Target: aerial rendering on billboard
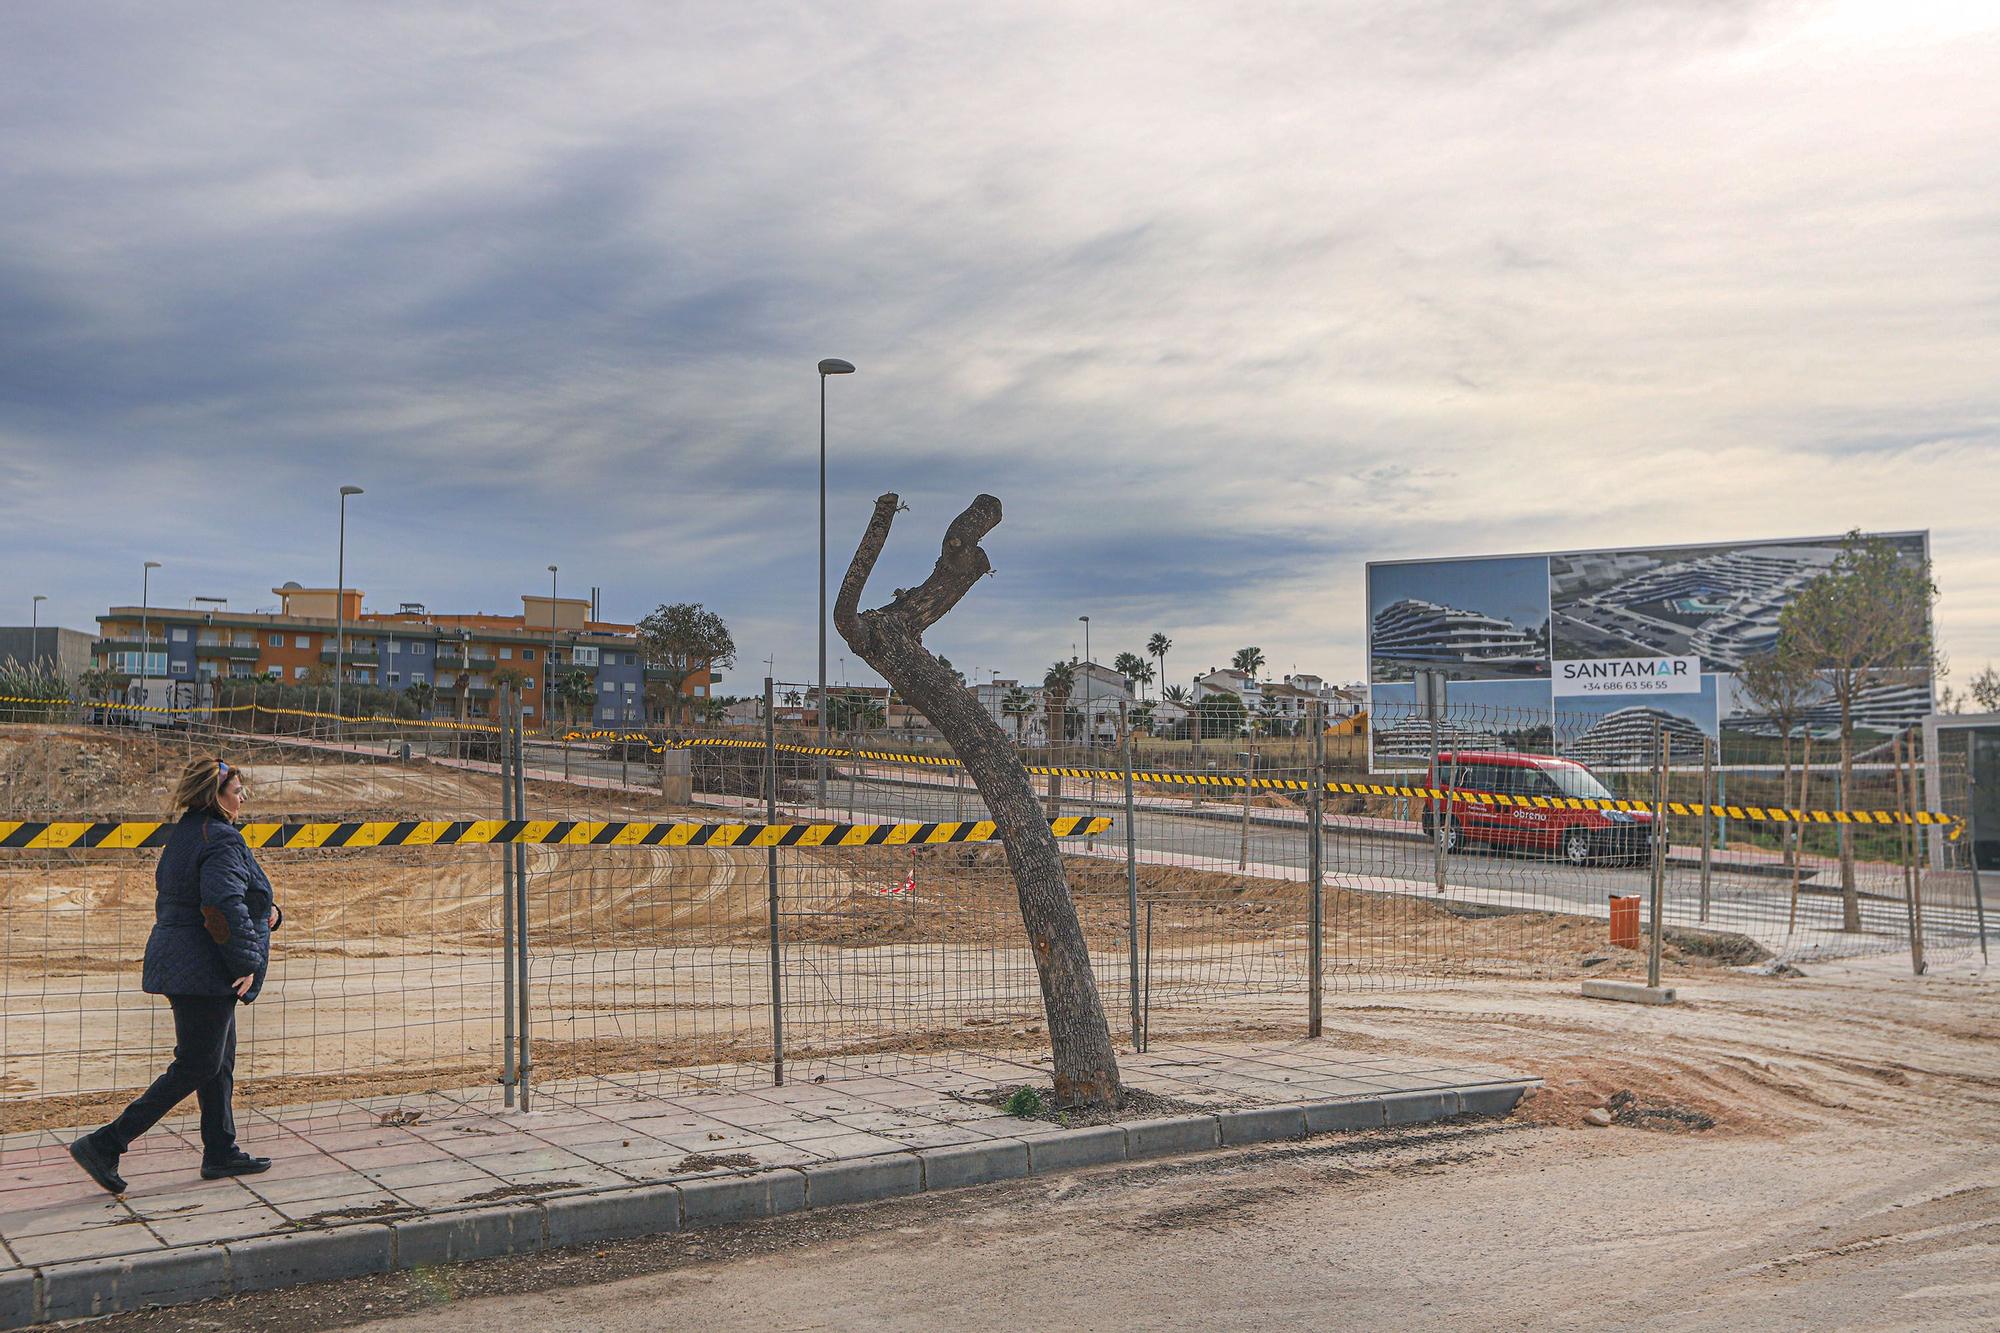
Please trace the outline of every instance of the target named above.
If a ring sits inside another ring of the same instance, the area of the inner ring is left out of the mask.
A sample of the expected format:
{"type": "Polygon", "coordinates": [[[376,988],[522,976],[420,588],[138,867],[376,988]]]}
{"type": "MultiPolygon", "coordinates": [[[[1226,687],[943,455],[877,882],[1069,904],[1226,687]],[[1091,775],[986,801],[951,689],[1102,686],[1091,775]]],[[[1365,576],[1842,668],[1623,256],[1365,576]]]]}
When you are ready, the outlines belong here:
{"type": "MultiPolygon", "coordinates": [[[[1441,671],[1448,679],[1450,745],[1549,748],[1590,764],[1645,763],[1652,737],[1662,730],[1691,751],[1730,732],[1741,740],[1775,737],[1781,729],[1735,681],[1747,662],[1776,645],[1781,614],[1805,587],[1834,568],[1844,538],[1818,537],[1662,547],[1368,563],[1366,573],[1372,759],[1380,767],[1407,767],[1429,753],[1431,724],[1419,716],[1411,681],[1419,670],[1441,671]]],[[[1874,684],[1854,703],[1857,731],[1889,733],[1913,724],[1932,709],[1932,680],[1925,664],[1916,663],[1874,684]]],[[[1793,730],[1829,739],[1838,727],[1838,705],[1823,680],[1818,701],[1809,700],[1793,730]]],[[[1928,533],[1869,534],[1912,563],[1928,559],[1928,533]]]]}

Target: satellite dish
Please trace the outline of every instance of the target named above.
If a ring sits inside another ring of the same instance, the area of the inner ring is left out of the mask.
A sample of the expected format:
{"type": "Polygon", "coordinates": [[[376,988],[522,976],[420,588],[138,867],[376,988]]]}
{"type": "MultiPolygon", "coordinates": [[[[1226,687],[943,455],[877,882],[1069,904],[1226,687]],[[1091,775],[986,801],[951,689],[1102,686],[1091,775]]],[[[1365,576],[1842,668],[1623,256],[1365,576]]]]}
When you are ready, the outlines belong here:
{"type": "Polygon", "coordinates": [[[303,590],[303,585],[293,579],[284,583],[281,590],[303,590]]]}

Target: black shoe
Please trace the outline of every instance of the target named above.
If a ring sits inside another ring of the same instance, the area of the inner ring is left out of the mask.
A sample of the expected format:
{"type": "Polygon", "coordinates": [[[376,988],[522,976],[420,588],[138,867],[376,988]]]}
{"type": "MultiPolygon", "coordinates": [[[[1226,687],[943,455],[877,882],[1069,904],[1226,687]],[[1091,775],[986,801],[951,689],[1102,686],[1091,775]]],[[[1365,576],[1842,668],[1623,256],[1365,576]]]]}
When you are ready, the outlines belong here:
{"type": "Polygon", "coordinates": [[[124,1194],[128,1184],[117,1171],[117,1161],[119,1154],[106,1152],[96,1143],[91,1135],[86,1135],[68,1145],[68,1153],[102,1188],[115,1195],[124,1194]]]}
{"type": "Polygon", "coordinates": [[[253,1156],[239,1150],[235,1155],[219,1163],[204,1162],[200,1172],[201,1178],[210,1180],[261,1173],[270,1169],[272,1163],[270,1158],[253,1156]]]}

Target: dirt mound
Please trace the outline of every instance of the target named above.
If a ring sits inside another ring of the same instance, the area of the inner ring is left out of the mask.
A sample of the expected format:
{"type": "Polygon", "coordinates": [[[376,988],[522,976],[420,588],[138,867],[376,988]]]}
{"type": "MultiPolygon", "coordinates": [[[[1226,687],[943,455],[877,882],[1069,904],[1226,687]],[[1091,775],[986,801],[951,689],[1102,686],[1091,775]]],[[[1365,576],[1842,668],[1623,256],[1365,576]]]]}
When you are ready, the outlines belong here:
{"type": "Polygon", "coordinates": [[[49,727],[11,727],[0,733],[0,813],[9,818],[87,817],[96,819],[161,817],[188,752],[184,744],[162,742],[140,733],[49,727]]]}

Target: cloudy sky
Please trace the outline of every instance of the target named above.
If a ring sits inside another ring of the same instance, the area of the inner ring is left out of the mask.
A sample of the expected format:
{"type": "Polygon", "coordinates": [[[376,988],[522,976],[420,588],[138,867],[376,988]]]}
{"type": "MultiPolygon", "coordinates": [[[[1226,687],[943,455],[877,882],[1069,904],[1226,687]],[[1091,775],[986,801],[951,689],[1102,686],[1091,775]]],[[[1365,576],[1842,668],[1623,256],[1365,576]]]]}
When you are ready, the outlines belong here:
{"type": "Polygon", "coordinates": [[[154,599],[268,606],[275,583],[333,581],[337,486],[351,482],[347,573],[374,607],[510,610],[559,563],[566,592],[601,584],[609,617],[692,599],[724,613],[743,651],[730,685],[812,673],[819,357],[847,357],[861,372],[829,383],[834,581],[880,491],[907,498],[875,600],[929,568],[942,527],[979,490],[1000,495],[1008,517],[987,542],[997,573],[930,636],[962,667],[1038,677],[1090,617],[1100,658],[1166,631],[1175,680],[1257,643],[1274,669],[1361,676],[1365,559],[1929,527],[1956,680],[2000,653],[2000,22],[1991,3],[1733,3],[1723,0],[1273,4],[119,4],[21,0],[0,17],[0,595],[71,627],[139,596],[141,561],[159,559],[154,599]]]}

